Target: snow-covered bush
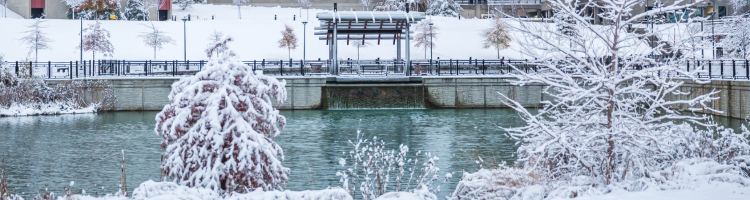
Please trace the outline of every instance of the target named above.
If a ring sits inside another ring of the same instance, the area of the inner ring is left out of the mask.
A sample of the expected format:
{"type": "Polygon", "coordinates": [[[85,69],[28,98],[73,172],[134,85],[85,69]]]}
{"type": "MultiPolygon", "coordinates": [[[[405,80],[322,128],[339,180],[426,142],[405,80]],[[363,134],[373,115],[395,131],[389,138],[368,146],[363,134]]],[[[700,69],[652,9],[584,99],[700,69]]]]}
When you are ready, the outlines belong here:
{"type": "Polygon", "coordinates": [[[474,173],[470,173],[464,172],[460,182],[457,185],[455,190],[448,199],[451,200],[474,199],[510,199],[523,191],[529,191],[523,194],[527,196],[537,193],[537,191],[547,185],[541,185],[544,183],[543,176],[536,174],[537,170],[530,173],[526,170],[507,166],[500,164],[496,169],[481,169],[474,173]]]}
{"type": "MultiPolygon", "coordinates": [[[[227,56],[229,55],[224,55],[224,53],[232,53],[229,49],[227,45],[227,44],[233,40],[232,38],[228,36],[229,37],[224,38],[224,34],[220,31],[214,30],[212,34],[209,37],[209,43],[205,51],[206,52],[209,59],[215,56],[222,57],[227,56]]],[[[235,55],[230,55],[233,56],[235,55]]]]}
{"type": "Polygon", "coordinates": [[[430,3],[428,8],[426,12],[427,15],[440,16],[453,17],[457,17],[461,14],[458,13],[464,9],[457,3],[452,0],[432,0],[430,3]]]}
{"type": "MultiPolygon", "coordinates": [[[[357,137],[356,141],[348,140],[354,149],[351,151],[342,153],[346,158],[339,158],[339,164],[342,169],[336,173],[342,183],[343,189],[348,191],[354,197],[360,197],[363,199],[374,199],[382,197],[387,199],[399,195],[399,192],[413,193],[423,197],[425,192],[430,194],[439,192],[441,185],[433,186],[433,183],[441,177],[438,174],[440,169],[435,166],[439,158],[428,153],[417,152],[414,156],[424,156],[424,162],[420,163],[419,158],[408,158],[409,148],[405,145],[401,144],[398,151],[385,149],[386,143],[383,141],[377,141],[377,136],[370,140],[362,138],[362,134],[358,131],[357,137]],[[385,195],[392,189],[393,194],[385,195]],[[421,165],[421,168],[415,168],[421,165]]],[[[453,176],[449,173],[444,176],[443,183],[453,176]]]]}
{"type": "Polygon", "coordinates": [[[50,87],[43,79],[39,78],[26,77],[24,78],[18,78],[10,84],[0,84],[0,115],[4,116],[25,115],[73,113],[80,112],[91,112],[107,110],[113,110],[116,102],[116,97],[113,92],[112,87],[106,80],[75,80],[68,83],[60,83],[50,87]]]}
{"type": "Polygon", "coordinates": [[[750,18],[746,18],[746,16],[739,16],[726,19],[721,27],[721,33],[724,37],[720,41],[720,43],[723,47],[725,57],[732,58],[746,59],[750,53],[748,53],[748,49],[750,49],[750,18]]]}
{"type": "Polygon", "coordinates": [[[192,5],[195,4],[195,0],[172,0],[173,5],[174,4],[177,4],[180,8],[181,10],[185,10],[189,8],[192,8],[192,5]]]}
{"type": "Polygon", "coordinates": [[[168,97],[170,101],[156,117],[156,125],[155,132],[164,138],[160,146],[166,150],[161,168],[163,173],[183,185],[191,187],[202,187],[219,192],[250,191],[257,189],[271,190],[282,189],[287,180],[289,169],[282,166],[284,157],[282,148],[272,140],[279,135],[287,121],[272,105],[272,98],[280,104],[286,100],[285,80],[279,81],[275,78],[253,73],[251,69],[230,55],[210,60],[204,68],[194,76],[182,79],[172,85],[172,90],[168,97]]]}
{"type": "Polygon", "coordinates": [[[727,174],[743,185],[747,175],[742,173],[740,160],[750,154],[746,128],[740,135],[716,126],[710,116],[692,113],[698,111],[721,112],[709,106],[718,99],[716,90],[694,95],[680,89],[686,79],[699,83],[708,83],[695,75],[702,70],[685,70],[680,57],[666,57],[658,61],[652,58],[651,54],[675,55],[681,45],[666,48],[664,43],[649,47],[647,39],[653,33],[628,30],[644,17],[683,9],[695,5],[681,2],[638,14],[632,14],[633,6],[642,4],[645,0],[600,1],[596,4],[577,5],[565,0],[549,0],[550,4],[564,20],[554,20],[574,29],[576,34],[567,34],[559,29],[559,25],[529,22],[518,19],[512,28],[519,33],[512,39],[520,43],[519,48],[523,54],[537,60],[538,71],[527,72],[512,65],[516,85],[545,84],[543,92],[552,98],[542,101],[543,107],[536,112],[531,112],[518,102],[499,93],[503,102],[517,111],[527,125],[519,127],[503,128],[511,138],[518,140],[517,160],[513,169],[500,168],[495,172],[483,172],[475,176],[502,177],[518,174],[512,170],[521,170],[534,174],[522,180],[542,180],[537,184],[526,186],[520,185],[514,194],[491,189],[497,186],[472,187],[474,176],[465,176],[465,188],[454,193],[458,195],[487,196],[478,191],[499,192],[493,195],[529,198],[572,197],[584,194],[597,194],[606,193],[618,188],[630,191],[637,191],[672,184],[662,173],[686,160],[704,158],[702,162],[735,167],[727,174]],[[594,24],[592,18],[579,15],[579,11],[588,9],[602,10],[603,25],[594,24]],[[685,79],[675,79],[676,74],[685,79]]]}
{"type": "Polygon", "coordinates": [[[128,0],[123,14],[127,20],[134,21],[147,21],[149,17],[149,13],[147,5],[146,0],[128,0]]]}

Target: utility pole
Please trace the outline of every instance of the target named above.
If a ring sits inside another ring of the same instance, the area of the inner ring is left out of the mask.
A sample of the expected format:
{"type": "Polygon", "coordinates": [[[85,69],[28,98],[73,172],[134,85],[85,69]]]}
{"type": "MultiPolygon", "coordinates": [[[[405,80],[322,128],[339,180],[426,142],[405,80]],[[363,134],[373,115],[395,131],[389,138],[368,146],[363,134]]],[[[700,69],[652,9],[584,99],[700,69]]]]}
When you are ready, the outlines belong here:
{"type": "Polygon", "coordinates": [[[303,25],[303,60],[306,60],[306,24],[308,23],[306,19],[305,21],[302,21],[303,25]]]}
{"type": "MultiPolygon", "coordinates": [[[[83,36],[82,32],[83,28],[83,18],[79,16],[80,20],[81,20],[80,33],[80,60],[82,64],[83,62],[82,54],[83,52],[83,36]]],[[[75,16],[75,13],[74,14],[75,16]]]]}

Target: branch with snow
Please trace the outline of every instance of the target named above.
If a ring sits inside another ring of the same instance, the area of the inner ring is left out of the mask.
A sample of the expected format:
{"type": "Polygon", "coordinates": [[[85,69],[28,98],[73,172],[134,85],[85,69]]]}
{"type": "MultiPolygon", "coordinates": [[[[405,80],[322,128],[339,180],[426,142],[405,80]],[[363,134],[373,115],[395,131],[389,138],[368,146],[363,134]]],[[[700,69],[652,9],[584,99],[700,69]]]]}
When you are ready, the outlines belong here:
{"type": "MultiPolygon", "coordinates": [[[[106,57],[111,57],[114,52],[114,48],[110,42],[110,32],[102,27],[101,26],[101,22],[96,21],[96,23],[89,25],[87,28],[83,29],[83,52],[91,51],[94,59],[97,52],[102,53],[106,57]]],[[[76,48],[76,51],[82,47],[80,43],[76,48]]]]}
{"type": "Polygon", "coordinates": [[[282,166],[284,156],[282,148],[274,141],[286,124],[286,120],[272,104],[272,99],[276,100],[277,104],[282,104],[286,99],[285,81],[255,73],[236,58],[225,57],[220,59],[210,59],[205,67],[194,76],[182,79],[172,85],[172,90],[168,97],[169,102],[156,117],[156,125],[155,132],[163,138],[161,146],[166,150],[161,168],[164,174],[174,179],[177,183],[190,187],[204,188],[221,193],[248,192],[258,189],[269,190],[282,190],[288,178],[289,169],[282,166]]]}

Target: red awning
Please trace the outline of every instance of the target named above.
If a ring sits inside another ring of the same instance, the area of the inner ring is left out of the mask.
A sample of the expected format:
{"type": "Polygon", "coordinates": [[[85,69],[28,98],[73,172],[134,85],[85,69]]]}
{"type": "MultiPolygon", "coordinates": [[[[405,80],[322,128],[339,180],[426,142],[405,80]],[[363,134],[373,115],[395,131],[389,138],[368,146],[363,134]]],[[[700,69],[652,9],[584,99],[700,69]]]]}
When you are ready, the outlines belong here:
{"type": "Polygon", "coordinates": [[[45,0],[31,0],[31,8],[45,8],[45,0]]]}
{"type": "Polygon", "coordinates": [[[159,10],[170,10],[171,4],[172,3],[168,0],[160,0],[160,6],[159,10]]]}

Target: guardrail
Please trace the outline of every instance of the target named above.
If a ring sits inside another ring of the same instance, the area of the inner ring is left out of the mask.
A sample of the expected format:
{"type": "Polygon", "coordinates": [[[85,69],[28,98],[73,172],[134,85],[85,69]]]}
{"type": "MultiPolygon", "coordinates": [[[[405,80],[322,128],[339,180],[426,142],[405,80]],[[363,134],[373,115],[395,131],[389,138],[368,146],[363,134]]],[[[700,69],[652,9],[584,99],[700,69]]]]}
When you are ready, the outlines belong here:
{"type": "Polygon", "coordinates": [[[453,1],[457,3],[460,5],[538,5],[547,0],[455,0],[453,1]]]}
{"type": "MultiPolygon", "coordinates": [[[[245,65],[257,73],[261,73],[272,76],[331,76],[335,74],[342,76],[441,76],[482,75],[499,75],[518,74],[516,70],[544,73],[546,67],[539,66],[536,62],[527,60],[497,60],[469,59],[463,60],[444,59],[440,60],[413,60],[407,69],[404,61],[388,60],[341,60],[336,74],[331,62],[327,60],[264,60],[242,61],[245,65]],[[516,66],[514,70],[510,65],[516,66]]],[[[8,62],[18,75],[23,75],[39,77],[47,79],[67,79],[93,77],[173,77],[193,75],[203,69],[207,62],[202,60],[194,61],[139,61],[117,60],[97,60],[99,61],[37,62],[8,62]]],[[[736,80],[741,79],[750,80],[750,60],[690,60],[680,64],[688,71],[701,70],[705,71],[698,74],[698,78],[736,80]]],[[[641,69],[648,66],[635,66],[635,70],[641,69]]]]}

